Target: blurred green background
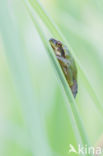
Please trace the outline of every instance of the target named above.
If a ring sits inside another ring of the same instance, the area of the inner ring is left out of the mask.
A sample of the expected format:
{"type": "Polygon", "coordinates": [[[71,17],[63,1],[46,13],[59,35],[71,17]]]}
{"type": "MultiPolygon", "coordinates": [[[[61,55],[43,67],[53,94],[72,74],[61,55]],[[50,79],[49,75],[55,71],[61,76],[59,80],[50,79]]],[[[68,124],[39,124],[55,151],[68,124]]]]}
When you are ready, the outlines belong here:
{"type": "MultiPolygon", "coordinates": [[[[62,156],[74,155],[68,153],[69,149],[69,143],[77,147],[76,140],[67,109],[66,105],[67,101],[63,90],[60,85],[60,83],[57,79],[53,68],[40,37],[31,20],[24,6],[23,1],[16,0],[0,1],[0,11],[1,9],[0,18],[0,155],[3,156],[62,156]]],[[[40,0],[45,9],[55,22],[73,49],[77,58],[81,64],[99,100],[103,105],[103,31],[103,8],[102,10],[103,1],[93,0],[88,1],[80,0],[77,1],[73,0],[40,0]]],[[[92,145],[95,146],[103,131],[103,121],[102,114],[103,110],[99,112],[91,98],[78,71],[78,94],[76,98],[76,102],[88,136],[92,145]]],[[[44,28],[44,32],[48,38],[53,37],[45,28],[41,22],[41,28],[44,28]]]]}

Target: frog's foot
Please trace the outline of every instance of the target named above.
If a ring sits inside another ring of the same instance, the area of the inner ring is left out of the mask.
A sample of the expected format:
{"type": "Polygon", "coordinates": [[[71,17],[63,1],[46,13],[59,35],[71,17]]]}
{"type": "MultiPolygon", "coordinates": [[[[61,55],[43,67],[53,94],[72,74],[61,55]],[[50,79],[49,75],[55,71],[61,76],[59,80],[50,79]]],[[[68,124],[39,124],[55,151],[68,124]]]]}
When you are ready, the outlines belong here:
{"type": "Polygon", "coordinates": [[[75,81],[74,79],[73,84],[71,88],[74,98],[75,98],[78,91],[78,87],[76,79],[75,81]]]}

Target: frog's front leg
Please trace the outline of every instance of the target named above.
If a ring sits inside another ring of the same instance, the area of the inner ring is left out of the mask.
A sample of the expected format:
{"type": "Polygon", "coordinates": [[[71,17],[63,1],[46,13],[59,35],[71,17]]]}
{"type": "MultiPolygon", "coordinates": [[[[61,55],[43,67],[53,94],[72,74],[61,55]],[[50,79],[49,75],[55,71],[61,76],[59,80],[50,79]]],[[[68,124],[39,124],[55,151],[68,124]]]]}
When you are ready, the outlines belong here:
{"type": "Polygon", "coordinates": [[[59,61],[63,63],[64,65],[69,67],[71,65],[70,61],[63,57],[56,55],[56,56],[58,60],[59,61]]]}

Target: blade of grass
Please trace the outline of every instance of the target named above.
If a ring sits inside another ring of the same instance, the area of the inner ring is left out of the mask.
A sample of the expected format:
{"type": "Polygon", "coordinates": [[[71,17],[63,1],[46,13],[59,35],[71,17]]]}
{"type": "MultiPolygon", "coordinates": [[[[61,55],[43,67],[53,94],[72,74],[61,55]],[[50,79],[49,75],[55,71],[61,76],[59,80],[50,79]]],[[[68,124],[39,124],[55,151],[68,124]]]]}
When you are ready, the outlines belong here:
{"type": "MultiPolygon", "coordinates": [[[[30,9],[26,6],[34,24],[41,38],[46,50],[48,55],[49,55],[50,60],[51,60],[55,70],[57,71],[58,76],[60,79],[62,85],[66,94],[68,101],[68,106],[67,104],[68,110],[70,113],[70,109],[69,111],[70,107],[73,113],[74,118],[76,122],[76,127],[77,125],[79,132],[80,137],[81,135],[81,139],[84,145],[87,144],[89,145],[89,141],[83,125],[83,123],[78,110],[76,103],[71,92],[70,88],[69,88],[66,80],[59,64],[52,50],[48,44],[48,40],[46,39],[45,35],[41,29],[40,25],[38,24],[38,20],[37,22],[35,15],[34,17],[33,14],[31,11],[31,9],[30,9]]],[[[74,129],[74,131],[77,135],[78,132],[76,130],[78,129],[74,129]]],[[[71,117],[70,115],[71,120],[74,120],[71,117]]]]}
{"type": "Polygon", "coordinates": [[[52,152],[49,146],[45,132],[45,130],[40,117],[40,113],[37,106],[38,102],[35,96],[33,86],[31,82],[30,74],[28,68],[27,61],[25,57],[25,52],[22,46],[18,31],[17,22],[12,20],[9,10],[7,1],[6,0],[2,0],[0,4],[0,12],[1,10],[0,17],[0,33],[4,46],[6,58],[11,76],[12,76],[12,80],[14,84],[14,89],[16,93],[17,97],[20,102],[22,109],[24,120],[27,130],[29,134],[29,138],[31,143],[31,151],[32,155],[36,155],[41,156],[41,152],[43,156],[47,155],[50,156],[52,155],[52,152]]]}
{"type": "Polygon", "coordinates": [[[79,61],[76,57],[75,54],[72,49],[68,43],[68,42],[62,34],[59,29],[50,17],[49,15],[48,17],[48,15],[40,3],[36,0],[28,0],[33,8],[37,13],[46,26],[51,32],[54,35],[52,36],[64,42],[69,48],[72,53],[73,57],[74,57],[79,69],[83,78],[83,82],[85,82],[87,83],[84,83],[85,87],[86,88],[87,88],[89,94],[90,94],[93,101],[95,105],[95,106],[99,111],[99,113],[100,111],[102,116],[103,112],[103,106],[99,100],[89,80],[88,79],[84,70],[82,67],[82,66],[79,61]]]}

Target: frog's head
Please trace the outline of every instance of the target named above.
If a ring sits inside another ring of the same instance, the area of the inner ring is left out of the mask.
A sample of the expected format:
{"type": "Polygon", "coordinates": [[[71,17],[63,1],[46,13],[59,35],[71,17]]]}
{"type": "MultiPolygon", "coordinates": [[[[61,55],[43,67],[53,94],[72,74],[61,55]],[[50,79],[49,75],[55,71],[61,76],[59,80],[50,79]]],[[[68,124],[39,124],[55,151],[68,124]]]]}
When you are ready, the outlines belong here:
{"type": "Polygon", "coordinates": [[[51,47],[52,47],[54,51],[57,56],[63,56],[64,55],[64,51],[62,46],[62,42],[56,40],[52,38],[49,40],[49,41],[51,45],[51,47]]]}

